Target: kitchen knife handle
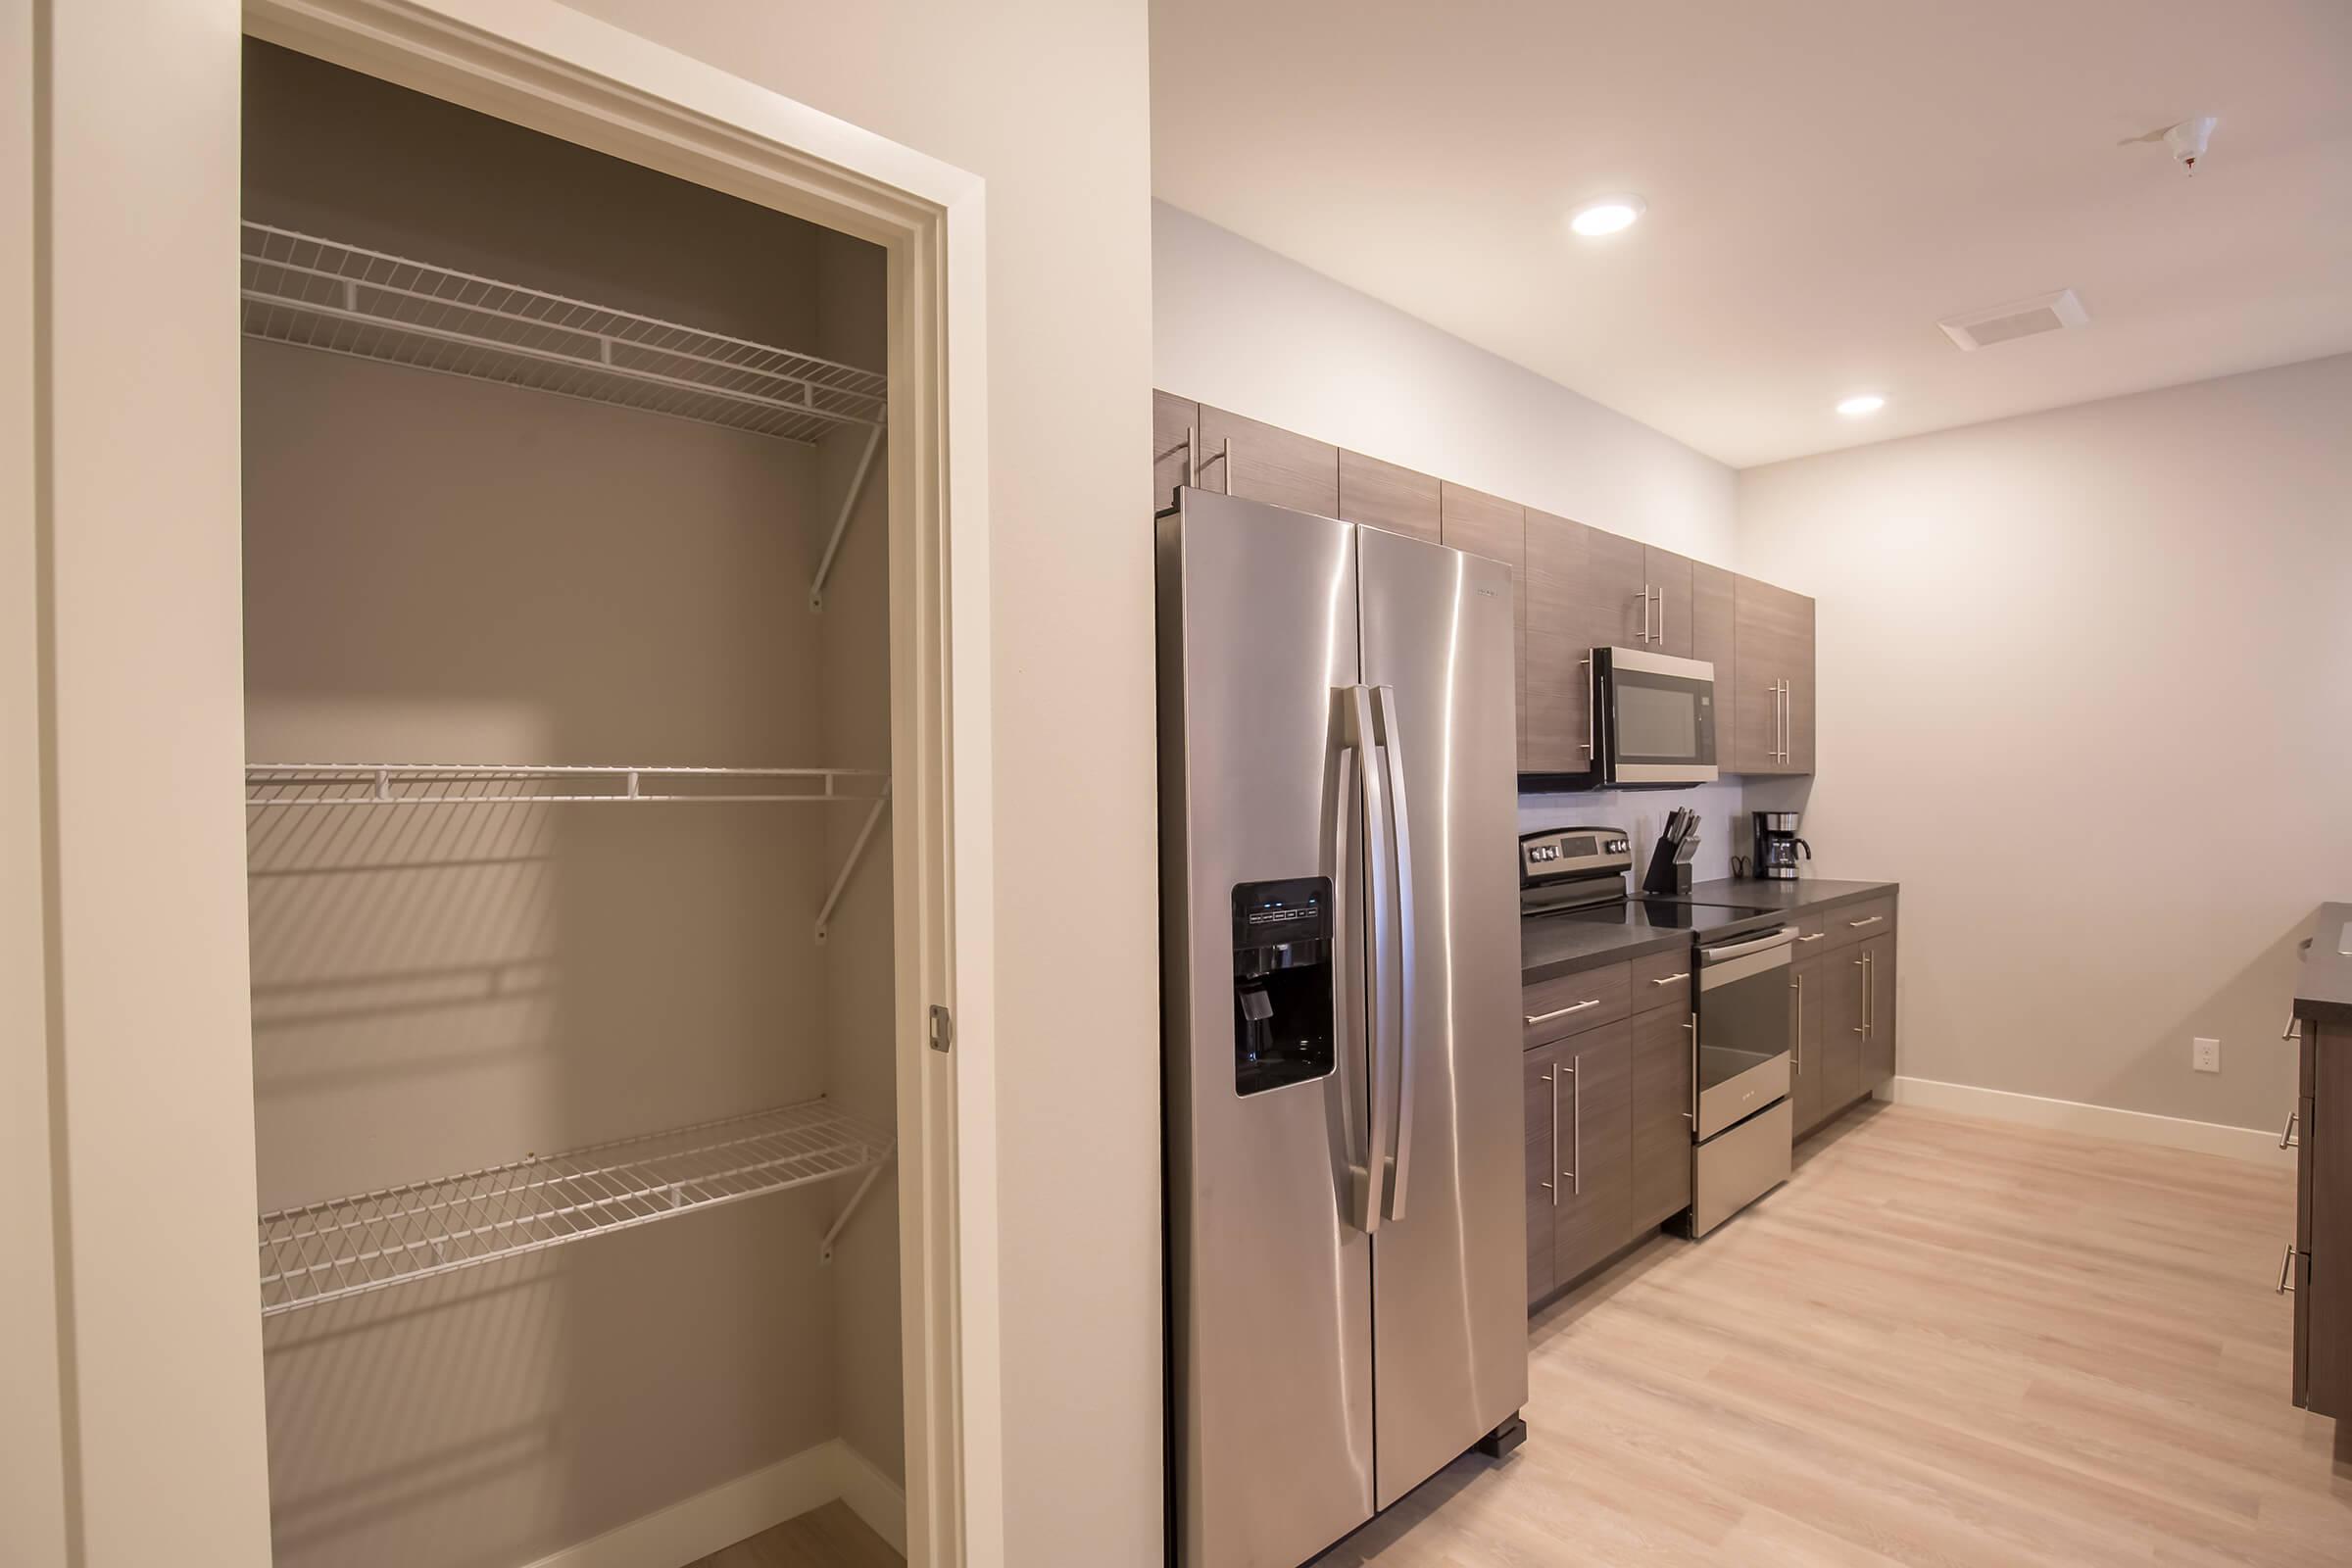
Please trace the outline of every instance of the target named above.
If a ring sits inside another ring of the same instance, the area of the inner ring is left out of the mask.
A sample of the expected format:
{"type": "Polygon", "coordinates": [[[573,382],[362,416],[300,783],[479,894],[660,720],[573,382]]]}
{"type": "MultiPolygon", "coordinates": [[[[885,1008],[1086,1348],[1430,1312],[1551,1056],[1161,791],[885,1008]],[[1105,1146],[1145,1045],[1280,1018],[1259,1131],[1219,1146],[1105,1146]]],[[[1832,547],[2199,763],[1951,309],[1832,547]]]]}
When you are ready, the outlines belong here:
{"type": "Polygon", "coordinates": [[[1392,870],[1395,880],[1399,1006],[1395,1058],[1397,1083],[1395,1099],[1387,1219],[1400,1222],[1405,1216],[1413,1129],[1413,1105],[1417,1035],[1415,1013],[1418,940],[1414,876],[1411,857],[1407,782],[1394,686],[1373,687],[1374,733],[1386,756],[1392,870]]]}

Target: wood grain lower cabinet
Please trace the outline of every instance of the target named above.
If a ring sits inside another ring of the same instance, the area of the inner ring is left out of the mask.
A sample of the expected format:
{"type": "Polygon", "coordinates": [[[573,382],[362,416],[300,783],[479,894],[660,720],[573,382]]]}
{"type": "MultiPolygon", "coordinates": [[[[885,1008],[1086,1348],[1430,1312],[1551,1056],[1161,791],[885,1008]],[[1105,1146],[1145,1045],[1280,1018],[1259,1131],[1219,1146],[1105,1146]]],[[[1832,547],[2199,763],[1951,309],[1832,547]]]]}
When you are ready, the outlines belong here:
{"type": "Polygon", "coordinates": [[[1823,1123],[1837,1107],[1829,1100],[1823,1046],[1832,959],[1824,955],[1803,957],[1791,964],[1791,1032],[1790,1095],[1793,1136],[1799,1139],[1823,1123]]]}
{"type": "Polygon", "coordinates": [[[1562,1108],[1561,1154],[1554,1181],[1559,1184],[1553,1237],[1555,1281],[1572,1281],[1620,1250],[1628,1240],[1631,1191],[1632,1021],[1620,1020],[1558,1043],[1562,1108]]]}
{"type": "Polygon", "coordinates": [[[1200,449],[1198,469],[1201,487],[1327,516],[1336,516],[1339,503],[1339,448],[1203,404],[1200,410],[1200,449]]]}
{"type": "Polygon", "coordinates": [[[2295,1398],[2306,1410],[2341,1419],[2352,1418],[2352,1030],[2306,1020],[2301,1024],[2304,1081],[2312,1091],[2302,1102],[2298,1165],[2298,1239],[2283,1263],[2294,1299],[2295,1398]]]}
{"type": "Polygon", "coordinates": [[[1895,1075],[1896,1046],[1895,1003],[1896,989],[1895,938],[1891,933],[1869,938],[1860,944],[1859,953],[1863,965],[1863,1000],[1864,1023],[1859,1056],[1857,1093],[1867,1097],[1890,1083],[1895,1075]]]}
{"type": "Polygon", "coordinates": [[[1639,1014],[1632,1021],[1631,1153],[1631,1187],[1629,1228],[1637,1232],[1661,1224],[1690,1204],[1692,1060],[1688,1004],[1639,1014]]]}

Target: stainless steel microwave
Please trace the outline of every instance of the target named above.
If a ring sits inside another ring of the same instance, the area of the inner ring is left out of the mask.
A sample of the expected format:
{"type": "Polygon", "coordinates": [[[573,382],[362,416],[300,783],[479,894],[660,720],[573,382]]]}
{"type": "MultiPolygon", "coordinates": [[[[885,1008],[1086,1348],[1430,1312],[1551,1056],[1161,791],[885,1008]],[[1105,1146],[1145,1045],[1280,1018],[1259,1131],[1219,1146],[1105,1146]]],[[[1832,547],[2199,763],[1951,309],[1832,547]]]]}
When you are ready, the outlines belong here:
{"type": "Polygon", "coordinates": [[[1610,647],[1592,650],[1592,712],[1596,782],[1607,787],[1677,787],[1717,780],[1717,719],[1713,667],[1710,662],[1674,658],[1642,650],[1610,647]]]}

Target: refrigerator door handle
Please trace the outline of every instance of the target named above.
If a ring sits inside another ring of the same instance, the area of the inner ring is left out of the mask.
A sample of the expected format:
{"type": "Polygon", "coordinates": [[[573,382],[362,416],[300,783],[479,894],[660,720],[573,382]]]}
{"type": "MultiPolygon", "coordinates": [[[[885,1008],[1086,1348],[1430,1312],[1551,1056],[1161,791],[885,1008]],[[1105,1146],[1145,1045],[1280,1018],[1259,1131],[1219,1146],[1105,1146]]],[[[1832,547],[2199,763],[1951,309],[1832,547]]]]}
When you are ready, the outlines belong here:
{"type": "Polygon", "coordinates": [[[1415,1060],[1415,987],[1417,937],[1413,872],[1409,843],[1409,811],[1395,687],[1385,685],[1372,688],[1377,739],[1385,752],[1390,821],[1391,872],[1395,878],[1396,984],[1399,1002],[1393,1056],[1396,1076],[1386,1219],[1400,1222],[1405,1216],[1412,1138],[1415,1060]]]}
{"type": "Polygon", "coordinates": [[[1384,813],[1382,769],[1373,762],[1376,732],[1370,688],[1358,685],[1346,689],[1348,742],[1356,755],[1357,815],[1368,895],[1366,914],[1369,990],[1370,1046],[1366,1060],[1369,1112],[1360,1230],[1376,1234],[1383,1215],[1380,1195],[1388,1170],[1392,1115],[1385,1106],[1383,1062],[1390,1054],[1389,1042],[1396,1029],[1388,1005],[1388,955],[1396,925],[1396,909],[1379,844],[1384,813]]]}
{"type": "MultiPolygon", "coordinates": [[[[1331,843],[1334,929],[1344,934],[1351,931],[1352,906],[1349,885],[1351,852],[1348,824],[1351,798],[1357,795],[1366,755],[1354,728],[1348,691],[1345,688],[1335,691],[1333,795],[1331,843]]],[[[1339,1116],[1341,1159],[1350,1183],[1344,1199],[1348,1223],[1368,1232],[1373,1222],[1372,1181],[1362,1147],[1363,1134],[1344,1092],[1339,1116]]],[[[1350,1010],[1345,1006],[1334,1008],[1339,1050],[1348,1058],[1363,1060],[1362,1043],[1344,1026],[1350,1010]]]]}

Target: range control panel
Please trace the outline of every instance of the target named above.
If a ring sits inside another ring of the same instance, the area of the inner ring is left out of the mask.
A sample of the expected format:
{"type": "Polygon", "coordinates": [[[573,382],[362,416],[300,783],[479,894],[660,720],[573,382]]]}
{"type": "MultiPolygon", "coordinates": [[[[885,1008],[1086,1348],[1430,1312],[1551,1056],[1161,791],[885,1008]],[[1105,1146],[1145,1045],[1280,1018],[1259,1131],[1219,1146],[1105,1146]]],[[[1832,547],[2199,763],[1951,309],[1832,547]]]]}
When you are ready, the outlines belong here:
{"type": "Polygon", "coordinates": [[[1606,827],[1551,828],[1520,836],[1522,885],[1531,886],[1563,879],[1621,873],[1632,867],[1631,837],[1622,829],[1606,827]]]}

